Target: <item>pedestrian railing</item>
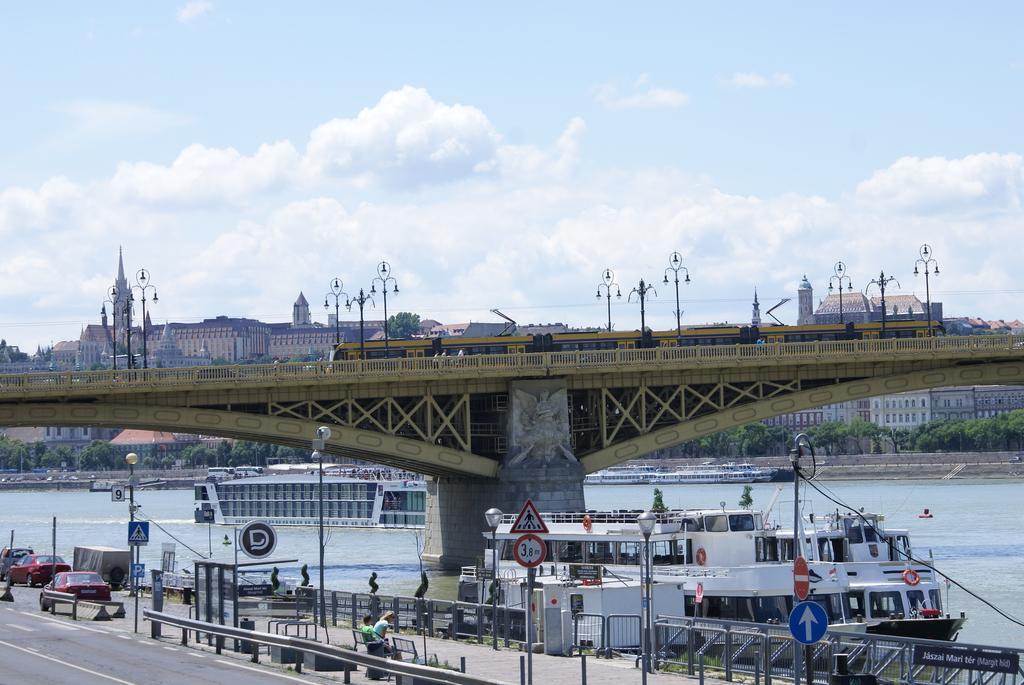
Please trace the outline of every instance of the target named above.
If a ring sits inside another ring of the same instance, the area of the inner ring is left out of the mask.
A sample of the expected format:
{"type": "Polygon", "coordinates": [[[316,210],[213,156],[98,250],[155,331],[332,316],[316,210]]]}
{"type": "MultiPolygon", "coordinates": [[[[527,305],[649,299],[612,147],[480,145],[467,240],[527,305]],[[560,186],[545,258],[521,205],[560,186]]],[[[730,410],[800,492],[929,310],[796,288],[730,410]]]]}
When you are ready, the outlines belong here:
{"type": "Polygon", "coordinates": [[[571,649],[573,653],[583,654],[594,652],[596,656],[604,656],[610,658],[617,654],[627,653],[635,655],[642,651],[642,621],[640,615],[626,614],[613,614],[606,616],[598,614],[578,612],[573,615],[573,642],[571,649]]]}
{"type": "MultiPolygon", "coordinates": [[[[303,638],[237,628],[199,621],[161,612],[143,610],[144,617],[151,622],[151,636],[155,639],[160,635],[160,626],[172,626],[181,630],[181,645],[187,646],[190,633],[212,636],[218,654],[222,653],[227,639],[251,644],[251,661],[258,664],[260,656],[260,646],[293,650],[297,655],[295,667],[300,674],[306,660],[321,659],[336,661],[352,667],[367,667],[396,676],[406,676],[418,682],[440,685],[501,685],[498,681],[472,676],[459,672],[373,656],[303,638]]],[[[344,683],[350,683],[349,668],[345,668],[344,683]]]]}
{"type": "MultiPolygon", "coordinates": [[[[901,685],[1024,685],[1024,649],[995,647],[830,630],[821,641],[809,647],[814,683],[829,684],[834,654],[847,654],[849,672],[875,675],[880,681],[901,685]],[[939,667],[934,660],[947,654],[951,656],[939,667]]],[[[731,682],[738,674],[753,676],[755,684],[769,685],[776,678],[793,680],[795,657],[803,667],[805,656],[802,647],[783,626],[708,619],[659,616],[654,627],[654,652],[656,665],[695,675],[711,670],[731,682]]]]}

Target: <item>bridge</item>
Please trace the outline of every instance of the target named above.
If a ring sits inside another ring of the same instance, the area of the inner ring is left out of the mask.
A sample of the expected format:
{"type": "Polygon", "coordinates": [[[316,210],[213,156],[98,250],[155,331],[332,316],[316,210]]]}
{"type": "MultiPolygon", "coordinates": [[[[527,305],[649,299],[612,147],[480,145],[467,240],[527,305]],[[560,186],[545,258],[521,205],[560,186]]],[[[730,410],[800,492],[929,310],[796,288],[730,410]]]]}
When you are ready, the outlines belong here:
{"type": "Polygon", "coordinates": [[[495,504],[509,512],[531,495],[543,510],[584,509],[582,478],[587,473],[738,425],[804,409],[879,395],[941,386],[1024,383],[1024,336],[996,335],[568,352],[104,371],[42,373],[0,376],[0,426],[110,426],[197,433],[308,448],[319,424],[333,427],[326,452],[408,469],[431,476],[428,518],[428,553],[436,560],[456,565],[479,555],[480,539],[467,522],[483,523],[482,511],[495,504]]]}

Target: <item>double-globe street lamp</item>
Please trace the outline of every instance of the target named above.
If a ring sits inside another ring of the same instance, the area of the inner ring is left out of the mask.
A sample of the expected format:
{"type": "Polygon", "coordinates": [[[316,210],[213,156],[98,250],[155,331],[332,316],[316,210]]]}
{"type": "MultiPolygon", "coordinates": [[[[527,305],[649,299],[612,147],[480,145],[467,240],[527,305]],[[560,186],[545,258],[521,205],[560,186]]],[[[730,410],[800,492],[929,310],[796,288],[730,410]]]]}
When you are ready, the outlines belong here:
{"type": "Polygon", "coordinates": [[[371,282],[371,287],[370,294],[376,294],[375,284],[379,281],[382,285],[381,292],[383,299],[385,356],[389,358],[389,335],[387,306],[388,284],[391,281],[393,294],[399,294],[397,282],[391,275],[391,267],[388,262],[382,261],[377,268],[377,275],[371,282]]]}
{"type": "MultiPolygon", "coordinates": [[[[134,597],[135,605],[134,632],[138,633],[138,618],[139,588],[134,570],[139,561],[139,555],[140,549],[138,544],[132,545],[131,556],[132,562],[129,569],[130,577],[129,581],[130,587],[130,595],[134,597]]],[[[134,452],[129,452],[125,457],[125,461],[129,468],[129,478],[128,482],[129,496],[129,507],[130,523],[135,521],[136,506],[134,499],[134,488],[135,482],[134,471],[134,467],[138,460],[138,455],[134,452]]]]}
{"type": "Polygon", "coordinates": [[[364,324],[365,320],[364,315],[364,305],[368,302],[374,307],[376,306],[371,295],[360,288],[358,296],[350,298],[346,303],[347,310],[351,311],[352,303],[358,304],[360,321],[359,325],[360,331],[360,359],[365,359],[365,339],[364,324]]]}
{"type": "MultiPolygon", "coordinates": [[[[645,303],[649,292],[653,292],[656,297],[657,293],[653,285],[647,283],[641,278],[637,287],[632,288],[627,301],[633,301],[633,294],[637,295],[641,310],[641,340],[642,342],[646,333],[645,312],[645,303]]],[[[641,341],[641,348],[644,345],[641,341]]]]}
{"type": "Polygon", "coordinates": [[[647,684],[647,673],[653,672],[652,655],[652,572],[650,548],[650,538],[657,521],[657,515],[650,511],[646,511],[637,517],[637,522],[644,539],[644,544],[641,562],[643,641],[642,683],[647,684]]]}
{"type": "Polygon", "coordinates": [[[328,298],[333,297],[335,310],[335,346],[340,345],[340,302],[344,297],[347,307],[348,295],[343,289],[344,285],[341,277],[335,277],[330,284],[330,292],[325,295],[324,308],[329,310],[329,303],[328,298]]]}
{"type": "Polygon", "coordinates": [[[607,324],[608,332],[612,332],[611,310],[610,305],[613,287],[617,298],[621,298],[621,292],[615,278],[614,272],[610,268],[606,268],[602,274],[603,282],[598,285],[596,297],[600,300],[604,296],[607,301],[607,324]],[[601,288],[605,288],[605,294],[602,295],[601,288]]]}
{"type": "Polygon", "coordinates": [[[111,306],[111,311],[113,315],[111,341],[112,339],[112,350],[113,370],[117,370],[116,362],[117,350],[116,326],[117,316],[116,310],[117,304],[117,292],[116,285],[112,285],[107,293],[107,298],[103,300],[101,307],[101,316],[106,319],[106,305],[108,302],[111,306]]]}
{"type": "Polygon", "coordinates": [[[498,650],[498,615],[497,606],[500,593],[499,570],[499,556],[496,545],[496,531],[502,520],[503,512],[496,508],[490,508],[484,513],[487,524],[491,531],[491,545],[493,578],[492,582],[494,589],[492,596],[492,617],[491,621],[492,629],[492,645],[494,650],[498,650]]]}
{"type": "Polygon", "coordinates": [[[330,428],[326,426],[321,426],[316,429],[317,438],[313,442],[312,458],[318,466],[318,532],[319,554],[319,588],[318,609],[321,628],[327,629],[326,618],[325,579],[324,575],[325,559],[324,520],[324,494],[323,489],[324,467],[324,452],[326,445],[326,440],[330,438],[331,434],[330,428]]]}
{"type": "Polygon", "coordinates": [[[688,285],[690,282],[690,276],[687,267],[682,265],[682,258],[680,254],[674,251],[670,256],[670,266],[665,269],[663,281],[664,286],[669,284],[669,271],[674,272],[674,277],[676,308],[675,313],[677,321],[677,345],[681,345],[681,312],[679,294],[679,288],[680,280],[679,275],[680,271],[685,272],[685,278],[683,282],[688,285]]]}
{"type": "Polygon", "coordinates": [[[919,273],[918,266],[922,266],[926,284],[927,329],[929,337],[933,336],[932,321],[932,312],[930,300],[930,289],[929,278],[930,274],[939,275],[939,268],[937,262],[932,256],[933,252],[929,244],[923,244],[919,249],[920,258],[916,260],[915,265],[914,272],[915,278],[919,273]]]}
{"type": "Polygon", "coordinates": [[[884,339],[886,330],[886,319],[887,315],[885,297],[885,292],[889,283],[894,282],[901,288],[899,281],[893,276],[886,277],[883,269],[878,278],[870,281],[865,288],[865,296],[867,296],[868,289],[873,285],[877,286],[880,292],[880,299],[882,312],[881,327],[881,333],[880,337],[884,339]]]}
{"type": "MultiPolygon", "coordinates": [[[[146,313],[147,291],[152,290],[152,302],[155,304],[159,302],[155,287],[151,284],[149,271],[142,267],[136,274],[136,284],[130,287],[129,299],[132,299],[132,291],[139,290],[141,297],[143,322],[142,327],[143,355],[143,369],[148,368],[148,357],[147,346],[148,330],[146,313]]],[[[131,352],[129,347],[129,363],[132,365],[131,352]]]]}
{"type": "Polygon", "coordinates": [[[834,274],[830,278],[828,290],[830,295],[837,285],[839,296],[839,308],[840,324],[844,326],[843,295],[845,286],[846,292],[852,292],[852,284],[850,279],[846,273],[846,265],[841,261],[837,261],[834,267],[834,274]]]}

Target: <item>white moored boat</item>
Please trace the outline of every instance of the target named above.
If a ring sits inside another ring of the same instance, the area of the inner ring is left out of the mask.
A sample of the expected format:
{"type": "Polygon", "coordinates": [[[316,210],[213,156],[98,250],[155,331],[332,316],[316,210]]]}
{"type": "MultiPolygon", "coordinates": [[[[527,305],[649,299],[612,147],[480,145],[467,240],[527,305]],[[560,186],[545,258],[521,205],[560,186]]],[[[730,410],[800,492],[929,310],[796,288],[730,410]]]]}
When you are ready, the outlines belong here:
{"type": "MultiPolygon", "coordinates": [[[[305,473],[236,478],[222,480],[212,477],[195,484],[195,521],[233,525],[258,520],[277,525],[317,525],[319,521],[318,474],[305,473]]],[[[416,528],[424,526],[426,507],[426,484],[420,475],[383,469],[349,469],[344,471],[326,470],[323,479],[323,492],[325,525],[336,527],[395,527],[416,528]]]]}
{"type": "Polygon", "coordinates": [[[748,463],[730,463],[721,464],[704,464],[672,469],[660,469],[653,466],[642,466],[638,465],[610,468],[590,474],[584,479],[587,485],[620,485],[650,484],[657,485],[690,484],[747,483],[772,481],[779,469],[768,466],[758,466],[748,463]]]}

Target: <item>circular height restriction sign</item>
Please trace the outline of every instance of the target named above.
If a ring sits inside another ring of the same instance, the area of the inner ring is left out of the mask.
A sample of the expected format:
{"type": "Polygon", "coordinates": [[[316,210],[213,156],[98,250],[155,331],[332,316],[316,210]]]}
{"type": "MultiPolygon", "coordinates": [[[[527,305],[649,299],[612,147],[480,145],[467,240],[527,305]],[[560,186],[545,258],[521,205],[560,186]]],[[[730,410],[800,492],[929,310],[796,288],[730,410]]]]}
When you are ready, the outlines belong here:
{"type": "Polygon", "coordinates": [[[546,548],[542,539],[538,536],[534,534],[526,534],[519,537],[515,542],[513,553],[515,560],[522,566],[528,568],[534,568],[543,563],[546,557],[546,548]]]}

